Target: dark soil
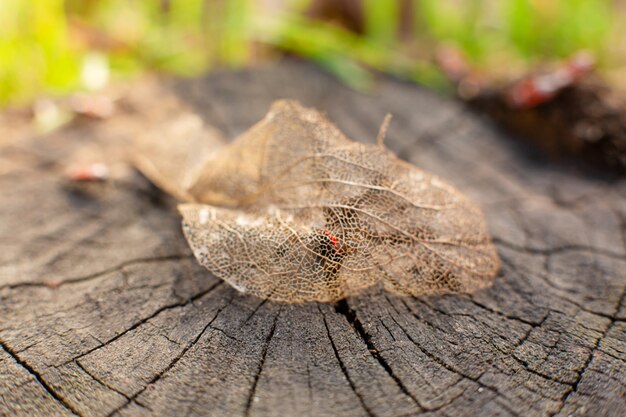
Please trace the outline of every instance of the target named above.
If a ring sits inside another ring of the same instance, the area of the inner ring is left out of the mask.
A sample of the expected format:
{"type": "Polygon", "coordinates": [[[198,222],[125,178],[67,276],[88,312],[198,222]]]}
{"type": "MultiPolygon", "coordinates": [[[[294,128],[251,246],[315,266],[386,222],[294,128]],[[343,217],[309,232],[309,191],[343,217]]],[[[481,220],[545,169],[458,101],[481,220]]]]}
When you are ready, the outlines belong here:
{"type": "Polygon", "coordinates": [[[483,88],[479,94],[467,99],[468,104],[479,111],[485,113],[506,129],[519,136],[535,143],[554,157],[575,156],[585,165],[593,165],[605,170],[626,174],[626,99],[622,97],[598,76],[591,75],[561,90],[552,99],[533,107],[514,107],[509,102],[509,87],[483,88]]]}

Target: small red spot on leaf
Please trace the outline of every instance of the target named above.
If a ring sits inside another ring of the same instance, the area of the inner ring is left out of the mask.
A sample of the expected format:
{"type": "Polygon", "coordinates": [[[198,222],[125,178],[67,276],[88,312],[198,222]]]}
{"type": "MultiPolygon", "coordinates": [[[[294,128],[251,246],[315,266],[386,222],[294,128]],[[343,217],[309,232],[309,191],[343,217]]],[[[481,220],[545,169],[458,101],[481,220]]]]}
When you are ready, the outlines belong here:
{"type": "Polygon", "coordinates": [[[339,250],[340,245],[338,239],[330,230],[326,229],[322,229],[322,233],[327,237],[334,248],[335,250],[339,250]]]}

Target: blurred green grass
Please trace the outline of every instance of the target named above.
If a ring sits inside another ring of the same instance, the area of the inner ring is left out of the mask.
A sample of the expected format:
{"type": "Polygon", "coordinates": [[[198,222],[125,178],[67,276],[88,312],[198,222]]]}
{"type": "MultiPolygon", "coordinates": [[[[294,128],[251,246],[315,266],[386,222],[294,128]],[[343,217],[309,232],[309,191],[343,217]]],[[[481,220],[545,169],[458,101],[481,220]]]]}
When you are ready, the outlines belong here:
{"type": "Polygon", "coordinates": [[[406,78],[436,88],[445,88],[446,82],[432,62],[433,51],[442,43],[451,44],[463,51],[474,65],[495,73],[522,70],[542,60],[566,57],[581,49],[592,50],[603,69],[611,70],[623,68],[626,44],[626,6],[622,1],[586,0],[361,0],[360,33],[349,30],[336,19],[313,18],[310,13],[314,0],[0,0],[0,105],[27,103],[42,93],[53,95],[100,87],[99,79],[131,77],[147,71],[154,71],[192,76],[217,67],[238,67],[274,59],[283,51],[313,60],[329,69],[356,88],[366,88],[372,81],[369,68],[406,78]]]}

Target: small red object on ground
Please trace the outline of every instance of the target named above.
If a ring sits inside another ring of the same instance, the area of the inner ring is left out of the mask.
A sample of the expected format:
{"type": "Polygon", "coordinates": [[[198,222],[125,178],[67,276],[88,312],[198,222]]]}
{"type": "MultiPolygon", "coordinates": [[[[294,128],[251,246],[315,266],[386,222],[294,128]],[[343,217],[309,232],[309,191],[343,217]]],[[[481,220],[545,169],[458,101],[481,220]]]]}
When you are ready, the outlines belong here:
{"type": "Polygon", "coordinates": [[[531,108],[551,100],[563,89],[572,85],[588,74],[593,70],[595,63],[593,56],[585,52],[581,52],[555,70],[545,73],[531,75],[515,83],[508,93],[507,100],[511,107],[516,108],[531,108]]]}
{"type": "Polygon", "coordinates": [[[68,176],[71,180],[76,181],[85,182],[104,181],[108,179],[110,173],[109,169],[105,164],[101,163],[95,163],[91,164],[72,168],[68,171],[68,176]]]}

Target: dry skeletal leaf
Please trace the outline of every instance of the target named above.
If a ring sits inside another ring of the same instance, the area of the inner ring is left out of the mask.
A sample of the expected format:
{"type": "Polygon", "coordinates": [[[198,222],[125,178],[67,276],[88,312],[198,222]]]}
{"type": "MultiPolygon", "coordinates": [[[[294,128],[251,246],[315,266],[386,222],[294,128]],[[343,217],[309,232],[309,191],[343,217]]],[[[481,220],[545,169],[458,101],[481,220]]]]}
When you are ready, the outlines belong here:
{"type": "Polygon", "coordinates": [[[137,137],[136,151],[133,155],[133,161],[136,167],[157,186],[177,198],[184,201],[194,201],[193,197],[187,191],[196,181],[197,177],[205,166],[221,149],[225,143],[219,132],[203,124],[202,120],[197,115],[185,113],[158,127],[158,132],[147,131],[137,137]]]}
{"type": "MultiPolygon", "coordinates": [[[[472,291],[490,285],[497,271],[499,260],[486,230],[481,210],[466,197],[441,179],[398,159],[381,144],[368,145],[351,141],[321,114],[294,101],[279,101],[274,103],[266,117],[234,141],[215,152],[205,149],[193,149],[207,158],[192,168],[192,181],[171,177],[164,188],[188,202],[179,206],[183,219],[183,231],[196,257],[202,265],[240,291],[275,300],[290,302],[338,300],[380,282],[388,290],[401,294],[419,295],[436,293],[472,291]]],[[[150,162],[153,169],[161,163],[150,162]]],[[[158,174],[164,177],[173,171],[158,174]]],[[[147,175],[155,177],[155,170],[147,175]]]]}

